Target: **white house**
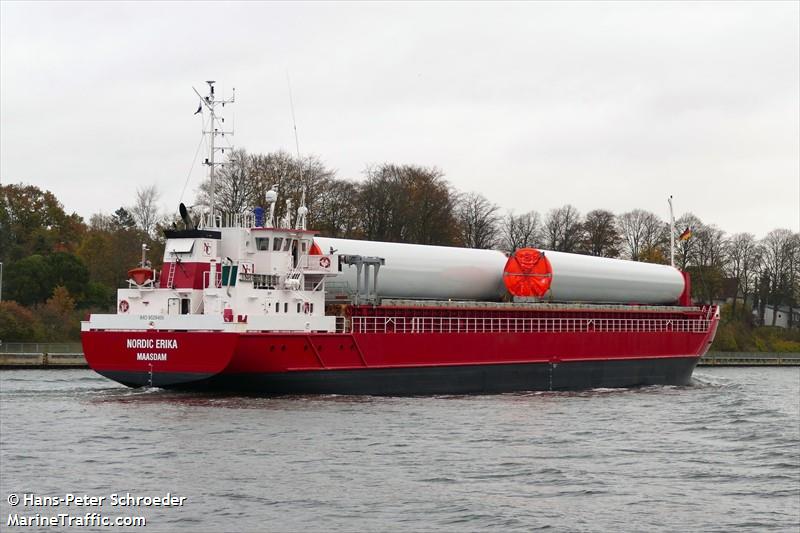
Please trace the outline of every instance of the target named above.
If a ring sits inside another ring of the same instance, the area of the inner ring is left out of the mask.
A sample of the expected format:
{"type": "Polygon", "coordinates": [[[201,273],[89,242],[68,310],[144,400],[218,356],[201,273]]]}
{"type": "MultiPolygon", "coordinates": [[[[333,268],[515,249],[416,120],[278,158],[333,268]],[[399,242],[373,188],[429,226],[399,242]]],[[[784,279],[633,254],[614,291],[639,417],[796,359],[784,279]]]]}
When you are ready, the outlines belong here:
{"type": "Polygon", "coordinates": [[[777,313],[775,320],[775,326],[785,328],[789,328],[789,318],[790,314],[793,315],[792,322],[793,327],[800,327],[800,309],[791,308],[784,306],[779,306],[776,311],[774,307],[767,305],[764,312],[764,320],[763,324],[770,327],[773,323],[773,314],[777,313]]]}

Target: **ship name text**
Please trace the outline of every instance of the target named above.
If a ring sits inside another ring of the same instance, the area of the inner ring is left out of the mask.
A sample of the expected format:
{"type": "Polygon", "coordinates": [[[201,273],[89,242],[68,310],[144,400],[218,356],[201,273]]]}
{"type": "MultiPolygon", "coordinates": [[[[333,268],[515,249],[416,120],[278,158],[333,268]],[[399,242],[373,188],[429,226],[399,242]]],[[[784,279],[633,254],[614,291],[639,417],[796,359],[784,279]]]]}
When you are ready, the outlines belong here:
{"type": "Polygon", "coordinates": [[[130,338],[126,340],[128,349],[178,349],[178,344],[176,339],[164,339],[142,338],[130,338]]]}

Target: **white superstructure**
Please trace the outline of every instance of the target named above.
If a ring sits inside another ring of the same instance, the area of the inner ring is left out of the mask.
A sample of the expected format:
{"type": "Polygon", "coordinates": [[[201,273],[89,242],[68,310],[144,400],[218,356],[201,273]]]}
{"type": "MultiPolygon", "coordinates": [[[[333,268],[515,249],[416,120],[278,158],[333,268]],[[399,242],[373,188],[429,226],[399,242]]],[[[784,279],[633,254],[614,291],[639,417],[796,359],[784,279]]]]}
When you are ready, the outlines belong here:
{"type": "Polygon", "coordinates": [[[209,153],[205,163],[209,168],[211,183],[210,205],[197,223],[182,203],[179,209],[185,228],[165,231],[166,240],[162,267],[159,273],[149,267],[144,246],[141,267],[130,270],[128,288],[118,290],[117,314],[94,314],[82,325],[82,329],[127,330],[187,330],[333,332],[337,330],[337,317],[325,315],[325,279],[336,274],[339,267],[339,257],[334,255],[311,255],[314,233],[306,230],[305,221],[308,211],[303,200],[297,211],[296,224],[292,226],[292,213],[287,199],[287,214],[279,222],[274,215],[278,194],[274,187],[264,197],[268,212],[259,207],[234,214],[221,214],[214,206],[214,168],[222,163],[215,160],[215,153],[230,148],[215,144],[215,138],[233,134],[223,128],[224,118],[218,115],[218,108],[233,103],[234,99],[217,99],[213,81],[209,81],[209,95],[200,97],[199,113],[205,110],[210,115],[203,132],[209,137],[209,153]]]}
{"type": "Polygon", "coordinates": [[[106,329],[217,329],[241,331],[336,331],[335,317],[325,316],[325,278],[335,274],[339,263],[337,255],[310,255],[313,233],[297,229],[238,226],[212,229],[168,231],[162,271],[157,274],[153,271],[141,284],[131,278],[128,289],[119,289],[117,315],[92,315],[90,327],[106,329]]]}

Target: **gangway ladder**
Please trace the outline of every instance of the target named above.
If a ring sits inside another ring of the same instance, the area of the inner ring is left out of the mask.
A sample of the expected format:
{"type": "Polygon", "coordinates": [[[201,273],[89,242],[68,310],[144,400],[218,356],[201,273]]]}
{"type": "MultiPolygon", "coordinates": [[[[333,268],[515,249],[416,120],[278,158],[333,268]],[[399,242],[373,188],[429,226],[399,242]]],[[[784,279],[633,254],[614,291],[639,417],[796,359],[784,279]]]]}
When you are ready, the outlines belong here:
{"type": "Polygon", "coordinates": [[[168,271],[167,288],[173,289],[174,287],[174,280],[177,261],[177,259],[176,259],[171,262],[169,272],[168,271]]]}
{"type": "Polygon", "coordinates": [[[301,285],[302,276],[302,272],[297,268],[293,268],[285,278],[285,283],[287,288],[292,284],[288,283],[293,280],[297,280],[297,290],[302,291],[306,289],[301,285]]]}
{"type": "Polygon", "coordinates": [[[305,288],[299,282],[303,279],[303,272],[300,266],[303,261],[303,259],[309,256],[305,254],[298,258],[296,265],[292,266],[290,271],[286,278],[287,282],[291,280],[297,280],[299,290],[304,290],[305,288]]]}

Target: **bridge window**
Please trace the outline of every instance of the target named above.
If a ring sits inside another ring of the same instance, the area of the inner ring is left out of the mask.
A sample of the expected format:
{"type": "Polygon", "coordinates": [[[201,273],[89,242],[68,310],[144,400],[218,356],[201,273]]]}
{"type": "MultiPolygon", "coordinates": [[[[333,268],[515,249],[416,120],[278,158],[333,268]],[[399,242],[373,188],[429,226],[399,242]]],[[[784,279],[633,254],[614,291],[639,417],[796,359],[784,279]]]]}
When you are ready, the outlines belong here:
{"type": "Polygon", "coordinates": [[[283,239],[284,238],[276,237],[273,240],[273,251],[280,251],[283,239]]]}
{"type": "Polygon", "coordinates": [[[288,238],[285,241],[283,249],[285,251],[289,251],[293,240],[288,238]]]}
{"type": "Polygon", "coordinates": [[[275,312],[278,313],[279,313],[280,309],[279,306],[279,302],[276,302],[275,305],[275,312]]]}
{"type": "Polygon", "coordinates": [[[284,313],[288,313],[288,302],[285,302],[284,305],[284,313]]]}
{"type": "Polygon", "coordinates": [[[298,301],[296,308],[297,306],[297,311],[295,312],[300,313],[301,304],[298,301]]]}
{"type": "Polygon", "coordinates": [[[258,251],[268,251],[269,249],[269,237],[261,237],[255,239],[256,243],[256,247],[258,251]]]}

